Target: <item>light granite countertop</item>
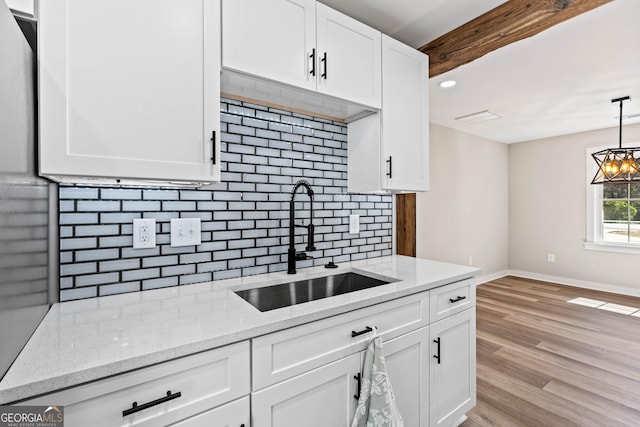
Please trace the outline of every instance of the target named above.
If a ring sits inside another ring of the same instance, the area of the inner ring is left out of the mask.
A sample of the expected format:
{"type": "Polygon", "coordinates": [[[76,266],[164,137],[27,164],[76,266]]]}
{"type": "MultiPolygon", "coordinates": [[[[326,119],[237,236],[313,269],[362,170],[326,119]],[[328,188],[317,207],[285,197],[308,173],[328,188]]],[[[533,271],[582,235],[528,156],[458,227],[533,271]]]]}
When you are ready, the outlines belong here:
{"type": "Polygon", "coordinates": [[[481,271],[477,268],[394,255],[341,264],[338,269],[328,270],[322,267],[300,269],[294,277],[283,272],[82,300],[54,304],[0,383],[0,404],[14,402],[217,347],[412,294],[475,276],[481,271]],[[389,284],[261,313],[232,291],[348,272],[360,272],[373,277],[382,276],[399,280],[389,284]]]}

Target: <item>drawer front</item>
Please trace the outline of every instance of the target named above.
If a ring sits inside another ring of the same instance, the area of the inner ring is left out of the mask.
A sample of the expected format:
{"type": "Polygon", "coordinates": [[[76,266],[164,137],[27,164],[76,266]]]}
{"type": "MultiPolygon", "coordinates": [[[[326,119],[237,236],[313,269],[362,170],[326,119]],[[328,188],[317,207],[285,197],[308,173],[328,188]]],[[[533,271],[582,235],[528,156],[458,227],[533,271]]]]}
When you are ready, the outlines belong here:
{"type": "Polygon", "coordinates": [[[465,310],[476,305],[475,289],[475,283],[474,279],[467,279],[462,281],[457,282],[430,290],[430,322],[432,323],[465,310]]]}
{"type": "Polygon", "coordinates": [[[260,337],[252,340],[253,390],[255,391],[365,349],[373,335],[373,331],[365,332],[375,327],[384,340],[388,340],[428,324],[429,320],[429,298],[428,291],[402,298],[296,327],[260,337]]]}
{"type": "Polygon", "coordinates": [[[136,426],[155,427],[171,424],[248,394],[250,389],[250,375],[249,342],[246,341],[153,366],[38,398],[22,404],[47,405],[51,404],[64,405],[65,427],[97,427],[136,426]],[[137,406],[156,401],[162,398],[167,398],[165,402],[157,404],[129,415],[123,415],[123,411],[131,409],[135,401],[137,406]],[[168,399],[169,391],[173,397],[180,393],[180,397],[168,399]]]}
{"type": "Polygon", "coordinates": [[[249,427],[250,423],[250,399],[248,395],[246,397],[197,415],[186,420],[171,425],[171,427],[234,427],[245,426],[249,427]]]}

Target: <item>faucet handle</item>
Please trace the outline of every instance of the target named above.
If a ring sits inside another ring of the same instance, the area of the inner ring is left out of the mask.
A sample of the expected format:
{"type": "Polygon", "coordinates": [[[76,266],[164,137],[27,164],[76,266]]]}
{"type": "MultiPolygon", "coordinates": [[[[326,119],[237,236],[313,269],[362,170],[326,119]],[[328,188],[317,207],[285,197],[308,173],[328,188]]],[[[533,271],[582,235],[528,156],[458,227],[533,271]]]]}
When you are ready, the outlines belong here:
{"type": "Polygon", "coordinates": [[[295,254],[295,259],[296,261],[300,261],[304,260],[313,259],[313,257],[309,255],[305,252],[299,252],[295,254]]]}

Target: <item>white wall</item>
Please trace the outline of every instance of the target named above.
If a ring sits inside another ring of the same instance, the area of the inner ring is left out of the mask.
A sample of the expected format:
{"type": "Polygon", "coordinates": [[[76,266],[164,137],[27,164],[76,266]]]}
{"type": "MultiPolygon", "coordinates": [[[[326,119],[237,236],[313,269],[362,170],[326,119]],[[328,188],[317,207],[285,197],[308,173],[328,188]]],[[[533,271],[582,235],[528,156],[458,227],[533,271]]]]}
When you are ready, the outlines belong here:
{"type": "MultiPolygon", "coordinates": [[[[618,127],[587,132],[509,145],[509,269],[605,285],[612,288],[629,288],[632,294],[640,291],[640,255],[613,253],[586,250],[583,246],[586,236],[586,172],[585,147],[618,146],[618,127]],[[555,253],[555,263],[547,262],[547,253],[555,253]]],[[[623,142],[640,142],[640,124],[623,127],[623,142]]]]}
{"type": "Polygon", "coordinates": [[[508,145],[485,139],[431,123],[430,128],[430,168],[431,190],[425,193],[418,193],[416,199],[416,240],[418,257],[468,265],[470,256],[474,265],[483,268],[482,275],[488,275],[506,270],[508,265],[508,145]]]}

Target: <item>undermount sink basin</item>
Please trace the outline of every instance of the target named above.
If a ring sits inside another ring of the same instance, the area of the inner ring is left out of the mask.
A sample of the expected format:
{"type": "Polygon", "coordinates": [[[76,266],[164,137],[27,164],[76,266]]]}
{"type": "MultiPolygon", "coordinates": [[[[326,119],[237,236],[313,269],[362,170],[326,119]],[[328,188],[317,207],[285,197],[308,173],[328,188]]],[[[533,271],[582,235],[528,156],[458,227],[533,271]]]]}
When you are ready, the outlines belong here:
{"type": "Polygon", "coordinates": [[[374,287],[394,282],[395,279],[383,280],[352,272],[313,278],[250,289],[233,291],[238,295],[262,312],[334,296],[374,287]]]}

